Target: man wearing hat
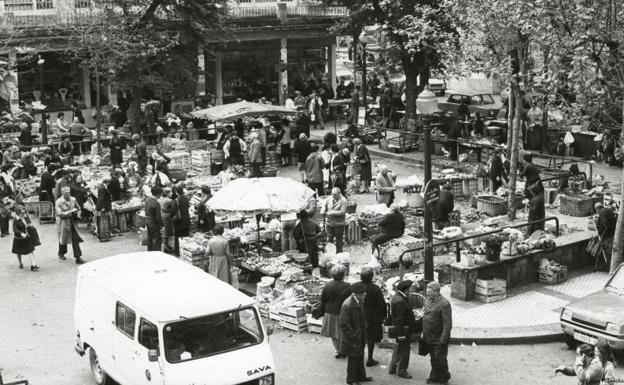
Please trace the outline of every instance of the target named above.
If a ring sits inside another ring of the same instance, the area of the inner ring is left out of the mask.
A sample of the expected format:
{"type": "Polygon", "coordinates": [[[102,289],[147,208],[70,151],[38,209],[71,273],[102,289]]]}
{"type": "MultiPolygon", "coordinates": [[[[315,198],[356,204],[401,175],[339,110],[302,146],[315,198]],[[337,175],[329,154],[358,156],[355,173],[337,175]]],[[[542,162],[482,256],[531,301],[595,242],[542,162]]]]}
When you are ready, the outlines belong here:
{"type": "Polygon", "coordinates": [[[358,282],[350,286],[352,294],[342,304],[339,321],[341,333],[340,344],[340,353],[347,355],[347,377],[346,382],[350,385],[358,385],[362,382],[372,381],[372,377],[367,377],[364,365],[364,349],[366,325],[366,317],[364,309],[364,299],[366,292],[366,285],[361,282],[358,282]]]}
{"type": "Polygon", "coordinates": [[[427,345],[430,353],[431,371],[427,383],[435,383],[446,384],[451,377],[448,368],[447,356],[448,354],[448,347],[452,325],[452,312],[450,302],[440,294],[440,284],[434,281],[428,284],[426,290],[428,299],[425,305],[423,316],[423,340],[427,345]]]}
{"type": "Polygon", "coordinates": [[[414,330],[416,323],[411,304],[408,299],[408,292],[413,283],[411,280],[405,280],[398,283],[396,287],[396,292],[391,300],[391,307],[392,325],[395,329],[396,333],[396,342],[389,367],[389,374],[396,374],[400,377],[405,378],[413,378],[407,371],[407,368],[409,363],[411,343],[411,335],[414,330]]]}

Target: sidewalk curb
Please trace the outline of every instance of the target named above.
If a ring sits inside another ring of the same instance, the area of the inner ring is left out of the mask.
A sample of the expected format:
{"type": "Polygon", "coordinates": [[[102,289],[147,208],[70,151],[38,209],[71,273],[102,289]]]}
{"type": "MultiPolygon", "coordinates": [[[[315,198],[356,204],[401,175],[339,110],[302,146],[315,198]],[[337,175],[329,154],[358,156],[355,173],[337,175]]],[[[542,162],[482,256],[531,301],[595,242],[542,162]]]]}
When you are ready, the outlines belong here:
{"type": "MultiPolygon", "coordinates": [[[[470,328],[460,334],[466,334],[456,337],[451,337],[450,345],[472,345],[473,343],[477,345],[503,345],[526,344],[539,344],[557,342],[564,342],[563,338],[564,334],[560,331],[559,332],[549,331],[543,333],[533,334],[519,335],[515,333],[510,333],[506,336],[502,334],[485,337],[470,337],[471,331],[477,334],[488,334],[488,329],[482,329],[470,328]]],[[[385,339],[378,343],[380,348],[389,349],[393,349],[395,345],[395,341],[385,339]]],[[[558,324],[551,324],[550,326],[560,329],[558,324]]]]}

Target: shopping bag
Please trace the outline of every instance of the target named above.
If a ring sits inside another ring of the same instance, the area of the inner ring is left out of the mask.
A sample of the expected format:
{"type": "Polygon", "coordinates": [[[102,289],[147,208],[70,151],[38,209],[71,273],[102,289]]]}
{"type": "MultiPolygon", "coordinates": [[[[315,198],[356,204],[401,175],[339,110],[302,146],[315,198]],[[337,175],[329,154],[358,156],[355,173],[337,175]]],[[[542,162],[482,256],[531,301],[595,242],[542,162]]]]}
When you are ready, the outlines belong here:
{"type": "Polygon", "coordinates": [[[141,228],[139,232],[139,244],[142,246],[148,246],[148,235],[147,228],[141,228]]]}
{"type": "Polygon", "coordinates": [[[599,256],[601,249],[601,242],[598,236],[595,236],[595,237],[591,239],[587,246],[586,251],[588,254],[595,258],[599,256]]]}
{"type": "Polygon", "coordinates": [[[568,146],[575,142],[574,137],[570,131],[566,132],[564,139],[564,144],[568,146]]]}
{"type": "Polygon", "coordinates": [[[95,205],[92,198],[90,198],[83,204],[83,208],[88,211],[92,213],[96,212],[95,211],[95,205]]]}

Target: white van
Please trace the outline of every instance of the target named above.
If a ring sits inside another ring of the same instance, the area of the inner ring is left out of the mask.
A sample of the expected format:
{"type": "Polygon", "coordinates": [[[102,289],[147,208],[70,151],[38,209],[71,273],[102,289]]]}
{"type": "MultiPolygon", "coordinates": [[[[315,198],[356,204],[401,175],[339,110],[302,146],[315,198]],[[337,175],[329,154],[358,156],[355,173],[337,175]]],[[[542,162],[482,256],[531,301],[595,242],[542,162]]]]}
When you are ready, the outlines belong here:
{"type": "Polygon", "coordinates": [[[139,252],[100,259],[80,266],[78,270],[74,313],[77,341],[75,349],[81,356],[88,354],[95,383],[104,385],[111,378],[123,385],[229,385],[233,384],[256,385],[274,385],[274,363],[267,337],[271,330],[265,333],[257,310],[252,299],[225,283],[199,269],[163,253],[157,252],[139,252]]]}

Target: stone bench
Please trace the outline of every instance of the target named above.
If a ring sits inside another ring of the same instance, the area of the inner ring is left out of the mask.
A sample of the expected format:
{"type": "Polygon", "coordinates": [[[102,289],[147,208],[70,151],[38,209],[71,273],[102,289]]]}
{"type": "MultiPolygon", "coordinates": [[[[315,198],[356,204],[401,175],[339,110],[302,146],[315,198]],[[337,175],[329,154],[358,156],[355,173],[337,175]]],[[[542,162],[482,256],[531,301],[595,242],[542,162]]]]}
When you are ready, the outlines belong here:
{"type": "Polygon", "coordinates": [[[593,232],[583,231],[559,237],[555,239],[557,247],[552,250],[532,250],[527,253],[510,257],[502,257],[500,261],[486,263],[482,265],[466,266],[460,262],[451,263],[451,296],[466,301],[472,300],[475,295],[476,279],[490,279],[497,278],[506,280],[508,289],[538,281],[538,273],[539,261],[543,258],[554,261],[566,266],[568,271],[576,270],[593,265],[594,259],[586,253],[586,247],[593,236],[593,232]]]}

